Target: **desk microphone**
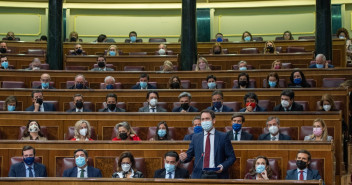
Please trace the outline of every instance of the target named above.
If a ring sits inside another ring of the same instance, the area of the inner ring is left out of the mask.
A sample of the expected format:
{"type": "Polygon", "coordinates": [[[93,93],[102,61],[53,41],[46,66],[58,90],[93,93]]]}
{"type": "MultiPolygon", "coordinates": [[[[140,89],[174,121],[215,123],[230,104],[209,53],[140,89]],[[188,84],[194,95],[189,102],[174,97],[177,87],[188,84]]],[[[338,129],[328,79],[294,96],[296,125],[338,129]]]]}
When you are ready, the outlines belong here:
{"type": "MultiPolygon", "coordinates": [[[[195,166],[193,168],[195,169],[198,165],[201,160],[204,156],[204,152],[202,152],[200,160],[199,158],[198,161],[197,161],[195,166]]],[[[190,176],[190,179],[193,173],[192,171],[192,174],[190,176]]]]}

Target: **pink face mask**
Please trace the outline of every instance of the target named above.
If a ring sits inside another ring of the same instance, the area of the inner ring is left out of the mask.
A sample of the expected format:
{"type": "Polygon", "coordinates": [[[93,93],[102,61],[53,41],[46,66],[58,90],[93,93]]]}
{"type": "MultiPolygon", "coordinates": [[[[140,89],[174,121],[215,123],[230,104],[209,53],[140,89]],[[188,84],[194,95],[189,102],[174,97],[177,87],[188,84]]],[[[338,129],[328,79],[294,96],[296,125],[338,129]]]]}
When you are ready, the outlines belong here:
{"type": "Polygon", "coordinates": [[[280,66],[276,66],[273,68],[277,69],[280,69],[280,66]]]}
{"type": "Polygon", "coordinates": [[[313,128],[313,134],[316,136],[321,136],[323,131],[322,128],[318,127],[317,128],[313,128]]]}

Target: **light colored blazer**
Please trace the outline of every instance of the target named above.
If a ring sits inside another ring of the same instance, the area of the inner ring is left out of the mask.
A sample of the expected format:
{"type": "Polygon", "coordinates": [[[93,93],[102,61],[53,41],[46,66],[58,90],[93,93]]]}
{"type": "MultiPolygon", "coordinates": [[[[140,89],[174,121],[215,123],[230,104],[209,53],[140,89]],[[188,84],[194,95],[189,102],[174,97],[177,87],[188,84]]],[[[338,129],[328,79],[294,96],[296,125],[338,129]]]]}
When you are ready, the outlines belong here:
{"type": "MultiPolygon", "coordinates": [[[[315,137],[311,138],[310,139],[310,135],[306,136],[305,135],[304,141],[315,141],[315,137]]],[[[327,139],[328,143],[329,142],[333,139],[332,136],[328,136],[327,139]]]]}

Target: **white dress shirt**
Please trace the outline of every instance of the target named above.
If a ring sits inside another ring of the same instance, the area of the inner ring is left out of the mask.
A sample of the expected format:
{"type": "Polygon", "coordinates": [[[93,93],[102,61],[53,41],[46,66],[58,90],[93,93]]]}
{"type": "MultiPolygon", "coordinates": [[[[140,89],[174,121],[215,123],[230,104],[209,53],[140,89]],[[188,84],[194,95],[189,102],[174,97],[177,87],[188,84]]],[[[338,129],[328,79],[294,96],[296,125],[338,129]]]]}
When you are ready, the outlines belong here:
{"type": "Polygon", "coordinates": [[[149,105],[149,112],[153,112],[152,108],[154,108],[154,111],[157,112],[157,106],[153,107],[149,105]]]}
{"type": "Polygon", "coordinates": [[[87,167],[89,166],[86,166],[86,167],[82,169],[82,168],[77,167],[77,171],[78,169],[77,173],[77,177],[80,178],[81,172],[81,170],[84,170],[84,178],[88,178],[88,174],[87,170],[88,168],[87,167]]]}
{"type": "MultiPolygon", "coordinates": [[[[214,161],[215,154],[214,149],[215,133],[215,129],[214,126],[210,132],[210,155],[209,168],[215,168],[215,159],[214,161]]],[[[205,154],[206,141],[208,134],[208,132],[204,131],[204,133],[203,131],[204,135],[203,150],[205,156],[205,154]]],[[[203,165],[204,163],[204,155],[203,157],[203,165]]]]}
{"type": "MultiPolygon", "coordinates": [[[[303,171],[303,180],[307,180],[307,174],[308,168],[305,168],[303,171]]],[[[301,170],[297,168],[297,173],[298,175],[297,180],[300,180],[300,172],[301,170]]]]}
{"type": "Polygon", "coordinates": [[[33,177],[35,177],[34,164],[34,163],[30,166],[29,166],[25,163],[24,163],[26,171],[26,177],[29,177],[29,169],[27,168],[31,167],[32,169],[31,170],[33,174],[33,177]]]}
{"type": "Polygon", "coordinates": [[[83,108],[80,109],[76,108],[76,112],[83,112],[83,108]]]}
{"type": "MultiPolygon", "coordinates": [[[[165,179],[169,179],[170,179],[170,178],[169,178],[169,172],[168,172],[165,170],[166,175],[165,173],[165,179]]],[[[172,177],[171,180],[172,179],[176,178],[175,177],[175,171],[173,171],[172,173],[171,171],[171,177],[172,177]]]]}
{"type": "MultiPolygon", "coordinates": [[[[241,130],[237,132],[237,141],[240,141],[241,140],[241,136],[242,128],[241,130]]],[[[235,138],[236,137],[236,133],[233,129],[233,138],[235,138]]]]}
{"type": "Polygon", "coordinates": [[[274,135],[270,134],[270,140],[273,141],[279,141],[279,133],[275,136],[273,136],[274,135]],[[275,140],[272,140],[273,137],[276,137],[275,138],[275,140]]]}

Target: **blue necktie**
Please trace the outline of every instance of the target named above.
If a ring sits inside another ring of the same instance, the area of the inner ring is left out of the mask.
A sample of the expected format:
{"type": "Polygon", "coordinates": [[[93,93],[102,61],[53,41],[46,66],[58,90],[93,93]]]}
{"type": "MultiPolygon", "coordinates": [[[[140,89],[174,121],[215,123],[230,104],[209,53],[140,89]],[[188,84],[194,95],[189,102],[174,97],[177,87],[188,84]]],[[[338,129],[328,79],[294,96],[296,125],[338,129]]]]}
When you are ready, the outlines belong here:
{"type": "Polygon", "coordinates": [[[155,113],[155,108],[151,108],[153,113],[154,111],[155,113]]]}
{"type": "Polygon", "coordinates": [[[29,173],[29,177],[34,177],[32,170],[32,167],[28,167],[29,173]]]}

